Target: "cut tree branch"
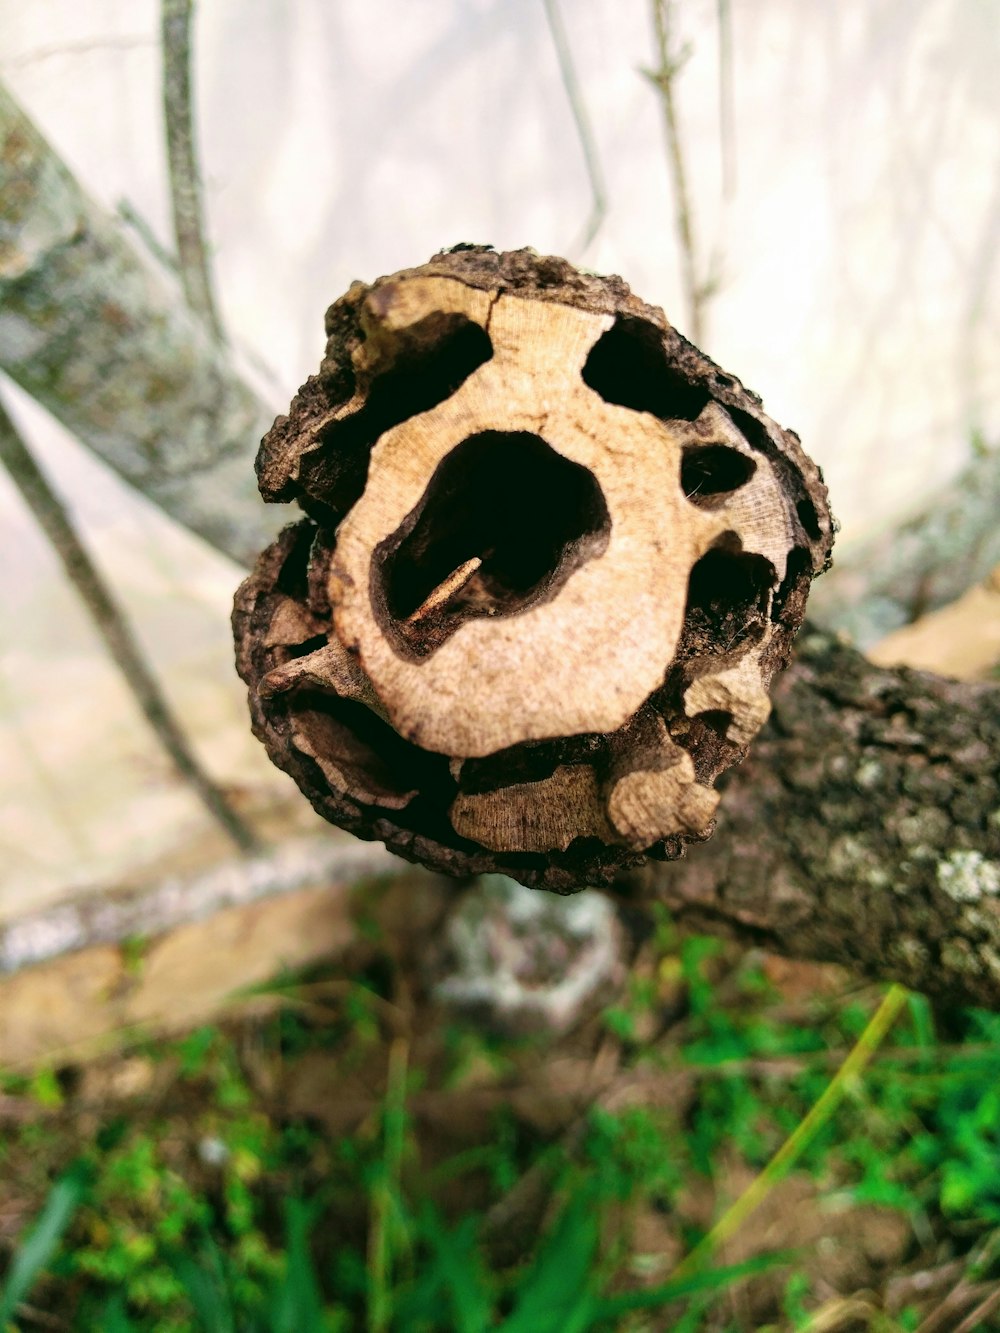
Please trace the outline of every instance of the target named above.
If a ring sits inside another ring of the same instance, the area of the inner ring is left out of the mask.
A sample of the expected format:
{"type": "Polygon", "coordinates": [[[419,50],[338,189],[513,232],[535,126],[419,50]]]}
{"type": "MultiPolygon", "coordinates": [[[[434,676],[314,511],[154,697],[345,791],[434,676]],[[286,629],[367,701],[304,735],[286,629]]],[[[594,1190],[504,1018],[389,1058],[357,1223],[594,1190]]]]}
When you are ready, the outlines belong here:
{"type": "Polygon", "coordinates": [[[206,242],[201,180],[195,141],[192,86],[192,0],[162,0],[161,31],[163,66],[163,104],[174,234],[180,275],[187,303],[205,322],[217,339],[224,338],[215,300],[206,242]]]}
{"type": "Polygon", "coordinates": [[[774,690],[772,718],[726,786],[715,837],[674,865],[647,867],[631,880],[634,890],[659,896],[683,923],[738,937],[784,955],[835,961],[878,980],[895,980],[946,1001],[1000,1008],[1000,689],[993,684],[956,682],[905,668],[882,670],[832,636],[809,628],[800,637],[797,659],[774,690]]]}
{"type": "MultiPolygon", "coordinates": [[[[285,517],[262,506],[250,466],[259,438],[274,419],[220,349],[214,347],[132,246],[115,221],[90,203],[63,163],[0,84],[0,184],[7,208],[0,222],[0,367],[149,499],[218,548],[247,564],[285,517]],[[183,460],[192,455],[201,468],[197,487],[184,486],[183,460]],[[170,466],[173,441],[179,478],[170,466]]],[[[841,558],[814,588],[810,609],[821,624],[849,628],[863,647],[924,611],[954,599],[1000,564],[1000,450],[980,455],[922,514],[841,558]]]]}
{"type": "Polygon", "coordinates": [[[0,192],[5,204],[0,220],[0,368],[56,417],[91,450],[171,516],[238,561],[245,562],[281,526],[282,516],[268,511],[257,496],[252,463],[257,443],[273,416],[234,370],[224,350],[129,244],[118,223],[90,202],[61,160],[8,93],[0,85],[0,192]]]}
{"type": "MultiPolygon", "coordinates": [[[[1000,1009],[1000,822],[996,780],[1000,738],[1000,687],[954,683],[902,670],[880,670],[828,636],[813,632],[775,695],[775,715],[744,765],[734,772],[719,832],[680,863],[650,868],[633,886],[651,885],[686,922],[730,931],[782,953],[840,960],[868,976],[897,979],[932,994],[1000,1009]]],[[[0,182],[6,206],[0,222],[0,366],[155,503],[237,559],[248,559],[281,524],[283,515],[267,513],[257,496],[250,459],[269,415],[211,340],[130,247],[113,221],[98,211],[10,97],[0,90],[0,182]]],[[[975,462],[963,481],[938,496],[927,520],[910,525],[904,564],[880,580],[857,575],[860,604],[895,594],[919,565],[927,605],[958,593],[1000,560],[995,519],[1000,483],[1000,455],[975,462]]],[[[256,873],[267,893],[279,852],[261,859],[256,873]]],[[[836,572],[818,582],[819,603],[846,581],[836,572]]],[[[50,951],[78,944],[67,936],[50,951]]]]}
{"type": "Polygon", "coordinates": [[[46,536],[88,613],[109,654],[146,719],[183,780],[189,784],[204,806],[240,850],[247,852],[257,849],[257,839],[221,790],[203,768],[149,666],[125,616],[75,530],[67,509],[50,485],[6,411],[0,403],[0,460],[46,536]]]}

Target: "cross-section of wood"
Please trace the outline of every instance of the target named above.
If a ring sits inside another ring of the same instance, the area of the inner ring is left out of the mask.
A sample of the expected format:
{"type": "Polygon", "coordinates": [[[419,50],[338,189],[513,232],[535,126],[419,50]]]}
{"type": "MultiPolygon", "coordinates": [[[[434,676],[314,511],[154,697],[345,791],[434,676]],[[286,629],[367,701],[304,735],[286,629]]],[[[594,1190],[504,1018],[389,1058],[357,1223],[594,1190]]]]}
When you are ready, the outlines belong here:
{"type": "Polygon", "coordinates": [[[427,865],[461,875],[499,869],[523,881],[565,891],[609,880],[647,855],[669,859],[712,832],[718,774],[740,759],[768,713],[768,688],[802,619],[810,580],[828,564],[833,527],[821,477],[794,437],[764,415],[758,399],[679,336],[660,311],[638,301],[620,279],[585,276],[560,259],[464,247],[368,286],[358,283],[328,311],[325,360],[263,442],[257,470],[265,499],[298,502],[308,516],[267,549],[238,594],[234,619],[239,669],[248,685],[255,731],[325,817],[427,865]]]}

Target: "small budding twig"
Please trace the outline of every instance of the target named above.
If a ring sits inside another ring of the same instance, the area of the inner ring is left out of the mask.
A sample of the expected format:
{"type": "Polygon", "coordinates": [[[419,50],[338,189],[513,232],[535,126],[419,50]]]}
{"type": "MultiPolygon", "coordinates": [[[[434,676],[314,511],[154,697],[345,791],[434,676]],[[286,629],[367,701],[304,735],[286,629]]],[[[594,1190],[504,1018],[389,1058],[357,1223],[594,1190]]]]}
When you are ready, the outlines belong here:
{"type": "Polygon", "coordinates": [[[215,300],[206,244],[201,179],[197,160],[192,103],[192,48],[191,36],[193,0],[162,0],[161,21],[163,67],[163,107],[168,159],[169,182],[179,270],[186,302],[206,323],[216,338],[223,341],[224,333],[215,300]]]}
{"type": "Polygon", "coordinates": [[[672,0],[652,0],[658,67],[646,74],[659,93],[662,105],[669,167],[675,195],[675,222],[680,250],[682,277],[688,311],[689,337],[700,347],[704,341],[706,306],[716,287],[716,277],[711,271],[703,280],[700,276],[695,235],[693,209],[688,186],[685,160],[674,95],[674,82],[686,56],[675,55],[672,49],[672,0]]]}
{"type": "Polygon", "coordinates": [[[730,0],[717,0],[717,22],[719,38],[719,99],[720,145],[723,197],[728,200],[736,193],[735,114],[733,92],[733,59],[732,18],[730,0]]]}
{"type": "Polygon", "coordinates": [[[145,659],[129,625],[108,586],[86,550],[63,503],[53,490],[10,418],[0,404],[0,461],[44,532],[136,702],[183,779],[192,787],[204,806],[242,852],[256,850],[258,840],[198,761],[145,659]]]}

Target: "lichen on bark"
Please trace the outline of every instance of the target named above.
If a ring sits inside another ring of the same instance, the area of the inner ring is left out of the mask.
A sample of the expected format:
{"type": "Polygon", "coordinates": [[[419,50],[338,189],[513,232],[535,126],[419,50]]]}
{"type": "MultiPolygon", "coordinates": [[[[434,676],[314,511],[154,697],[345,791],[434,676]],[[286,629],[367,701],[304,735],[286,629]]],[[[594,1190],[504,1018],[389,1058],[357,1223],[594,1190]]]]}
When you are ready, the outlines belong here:
{"type": "Polygon", "coordinates": [[[273,416],[231,365],[227,353],[177,297],[166,278],[140,257],[116,223],[85,194],[76,179],[4,87],[0,89],[0,368],[74,434],[88,448],[169,515],[239,562],[247,564],[279,525],[256,496],[251,470],[254,443],[273,416]]]}
{"type": "Polygon", "coordinates": [[[1000,1002],[1000,822],[995,818],[1000,767],[1000,690],[989,682],[960,682],[905,668],[879,669],[834,635],[807,627],[797,645],[796,660],[773,692],[773,712],[746,761],[728,780],[716,839],[682,864],[646,873],[632,888],[661,896],[684,921],[731,933],[786,954],[837,961],[879,979],[892,978],[946,1000],[995,1006],[1000,1002]]]}

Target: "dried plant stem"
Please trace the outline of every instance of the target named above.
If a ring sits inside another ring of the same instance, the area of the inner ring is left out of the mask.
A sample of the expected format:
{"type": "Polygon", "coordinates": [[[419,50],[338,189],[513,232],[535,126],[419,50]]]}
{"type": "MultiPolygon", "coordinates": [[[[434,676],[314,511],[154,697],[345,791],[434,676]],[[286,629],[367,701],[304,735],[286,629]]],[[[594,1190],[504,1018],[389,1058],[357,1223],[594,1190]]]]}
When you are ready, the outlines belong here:
{"type": "Polygon", "coordinates": [[[193,0],[162,0],[161,23],[163,69],[163,107],[174,230],[181,281],[188,305],[199,314],[218,339],[224,336],[215,301],[205,238],[204,214],[193,117],[191,40],[193,0]]]}
{"type": "Polygon", "coordinates": [[[688,187],[685,160],[674,95],[674,82],[684,58],[674,54],[672,48],[672,0],[652,0],[653,17],[658,61],[658,67],[647,74],[659,93],[663,112],[668,161],[675,199],[675,223],[680,250],[682,277],[688,311],[688,330],[691,340],[700,346],[704,340],[706,304],[714,288],[713,278],[700,279],[691,200],[688,187]]]}
{"type": "Polygon", "coordinates": [[[908,1000],[908,991],[895,983],[889,990],[848,1056],[820,1097],[761,1172],[671,1275],[673,1280],[693,1274],[738,1232],[743,1224],[792,1168],[819,1131],[834,1113],[848,1090],[876,1054],[908,1000]]]}
{"type": "Polygon", "coordinates": [[[557,0],[543,0],[548,23],[559,65],[561,77],[574,120],[589,180],[592,200],[591,211],[585,223],[580,241],[574,248],[584,252],[593,240],[602,224],[607,213],[607,194],[592,128],[573,60],[557,0]]]}
{"type": "Polygon", "coordinates": [[[977,1329],[989,1327],[987,1320],[1000,1310],[1000,1284],[997,1284],[983,1302],[975,1307],[955,1328],[954,1333],[976,1333],[977,1329]]]}
{"type": "Polygon", "coordinates": [[[181,776],[192,787],[208,811],[242,851],[255,850],[258,841],[198,761],[150,669],[128,623],[103,578],[86,551],[60,498],[56,495],[6,411],[0,405],[0,460],[60,559],[67,576],[86,607],[108,651],[141,710],[181,776]]]}

